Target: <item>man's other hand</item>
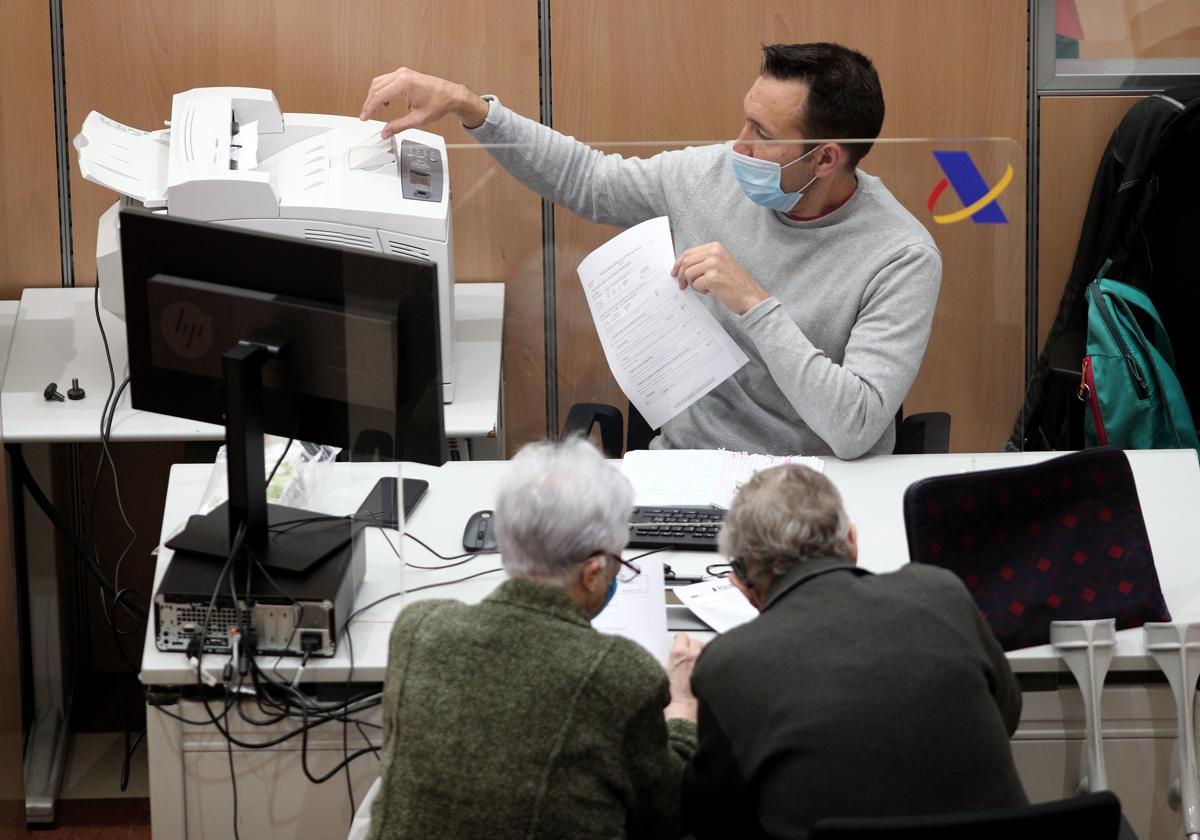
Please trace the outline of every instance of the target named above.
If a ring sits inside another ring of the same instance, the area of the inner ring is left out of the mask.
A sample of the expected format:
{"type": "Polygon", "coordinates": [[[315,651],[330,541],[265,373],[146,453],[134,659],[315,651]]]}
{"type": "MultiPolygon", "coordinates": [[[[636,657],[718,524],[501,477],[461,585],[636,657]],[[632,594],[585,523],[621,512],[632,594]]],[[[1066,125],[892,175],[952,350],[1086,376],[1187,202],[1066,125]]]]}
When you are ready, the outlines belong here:
{"type": "Polygon", "coordinates": [[[380,134],[385,139],[405,129],[422,127],[452,113],[468,128],[475,128],[482,124],[488,115],[489,103],[462,85],[415,71],[401,66],[393,72],[376,77],[372,81],[360,115],[361,120],[373,119],[395,101],[401,101],[409,108],[406,114],[389,122],[380,134]]]}
{"type": "Polygon", "coordinates": [[[680,289],[685,289],[689,285],[697,291],[706,294],[713,294],[720,303],[735,314],[741,315],[770,296],[748,275],[719,242],[712,242],[687,249],[677,259],[670,274],[678,279],[680,289]]]}

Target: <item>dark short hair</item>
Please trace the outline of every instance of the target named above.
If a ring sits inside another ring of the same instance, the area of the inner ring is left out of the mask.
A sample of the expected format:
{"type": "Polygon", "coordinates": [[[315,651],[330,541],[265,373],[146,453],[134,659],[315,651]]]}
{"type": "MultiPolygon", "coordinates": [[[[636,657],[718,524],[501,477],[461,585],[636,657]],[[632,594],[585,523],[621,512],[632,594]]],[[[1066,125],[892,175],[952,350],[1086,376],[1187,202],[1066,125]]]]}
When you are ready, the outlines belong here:
{"type": "MultiPolygon", "coordinates": [[[[762,75],[777,79],[801,81],[808,85],[808,97],[801,117],[803,122],[800,127],[807,137],[818,139],[857,138],[876,138],[881,131],[885,110],[880,82],[872,61],[861,53],[833,43],[763,45],[762,75]]],[[[842,143],[849,154],[851,165],[856,165],[870,150],[873,143],[842,143]]]]}

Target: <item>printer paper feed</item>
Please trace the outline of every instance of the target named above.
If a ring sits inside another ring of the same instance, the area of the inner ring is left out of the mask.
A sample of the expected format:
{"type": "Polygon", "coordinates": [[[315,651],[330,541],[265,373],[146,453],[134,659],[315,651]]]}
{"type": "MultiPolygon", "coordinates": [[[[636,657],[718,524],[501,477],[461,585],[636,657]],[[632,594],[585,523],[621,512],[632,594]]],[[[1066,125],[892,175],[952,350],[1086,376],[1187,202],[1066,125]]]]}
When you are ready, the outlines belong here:
{"type": "Polygon", "coordinates": [[[252,122],[242,126],[232,136],[230,153],[231,161],[236,163],[236,168],[240,170],[252,170],[257,168],[259,164],[258,155],[258,122],[252,122]]]}
{"type": "Polygon", "coordinates": [[[653,428],[658,428],[724,381],[747,361],[747,357],[706,308],[693,289],[679,290],[677,280],[669,275],[675,259],[668,219],[661,216],[628,229],[589,254],[577,268],[608,364],[619,386],[653,428]]]}
{"type": "Polygon", "coordinates": [[[77,151],[81,174],[85,179],[137,200],[149,207],[160,207],[166,204],[166,174],[169,145],[166,132],[148,132],[127,126],[92,111],[85,120],[80,132],[73,141],[77,151]]]}

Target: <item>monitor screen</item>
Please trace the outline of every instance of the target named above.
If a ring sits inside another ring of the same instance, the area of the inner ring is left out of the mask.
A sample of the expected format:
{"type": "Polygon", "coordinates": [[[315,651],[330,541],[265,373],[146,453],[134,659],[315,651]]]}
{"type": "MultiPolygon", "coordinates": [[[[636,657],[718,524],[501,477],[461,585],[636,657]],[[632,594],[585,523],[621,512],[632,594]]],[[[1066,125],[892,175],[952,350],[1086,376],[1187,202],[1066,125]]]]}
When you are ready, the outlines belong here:
{"type": "Polygon", "coordinates": [[[179,219],[140,210],[125,210],[120,221],[132,403],[138,409],[218,424],[227,423],[221,358],[241,341],[280,347],[280,353],[262,368],[262,420],[265,433],[342,447],[354,459],[397,460],[441,464],[448,458],[443,418],[436,266],[426,262],[179,219]]]}

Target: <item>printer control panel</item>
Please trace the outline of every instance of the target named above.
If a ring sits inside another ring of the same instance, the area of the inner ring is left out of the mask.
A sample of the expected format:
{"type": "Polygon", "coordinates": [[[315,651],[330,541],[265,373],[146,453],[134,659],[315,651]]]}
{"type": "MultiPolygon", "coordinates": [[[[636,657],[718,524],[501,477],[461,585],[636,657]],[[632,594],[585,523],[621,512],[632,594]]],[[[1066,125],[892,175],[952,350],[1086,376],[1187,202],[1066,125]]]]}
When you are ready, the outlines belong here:
{"type": "Polygon", "coordinates": [[[404,197],[410,199],[437,202],[441,201],[444,182],[444,153],[435,147],[405,139],[401,144],[401,152],[399,166],[404,197]]]}

